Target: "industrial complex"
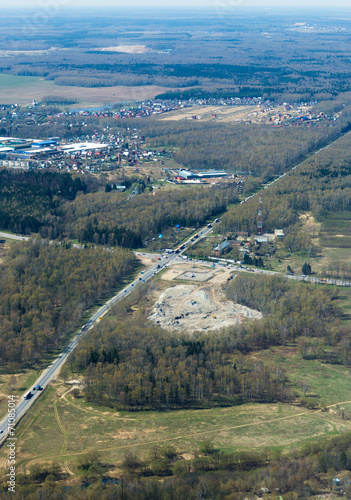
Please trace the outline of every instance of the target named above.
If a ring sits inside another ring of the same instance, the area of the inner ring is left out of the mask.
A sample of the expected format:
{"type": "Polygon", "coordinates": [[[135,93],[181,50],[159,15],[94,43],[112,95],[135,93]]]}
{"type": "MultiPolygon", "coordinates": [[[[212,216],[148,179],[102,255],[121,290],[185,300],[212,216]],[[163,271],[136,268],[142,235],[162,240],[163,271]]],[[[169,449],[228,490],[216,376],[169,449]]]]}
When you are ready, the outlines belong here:
{"type": "Polygon", "coordinates": [[[179,170],[179,172],[175,174],[175,180],[176,180],[180,182],[187,181],[202,180],[218,178],[224,178],[228,177],[228,173],[221,171],[222,172],[212,171],[196,173],[193,172],[188,170],[182,169],[183,170],[179,170]]]}
{"type": "MultiPolygon", "coordinates": [[[[112,169],[124,166],[133,166],[135,171],[139,171],[140,166],[148,162],[161,160],[162,165],[170,155],[165,150],[153,150],[145,149],[144,139],[134,135],[125,137],[110,135],[102,137],[97,135],[87,136],[84,141],[72,142],[72,139],[68,141],[63,140],[58,137],[52,137],[44,140],[9,137],[0,137],[0,166],[11,168],[27,169],[32,168],[53,168],[91,172],[98,171],[104,166],[112,169]]],[[[244,178],[221,171],[194,172],[185,168],[175,169],[161,168],[170,182],[195,184],[216,183],[236,179],[238,186],[238,192],[242,189],[244,178]]]]}

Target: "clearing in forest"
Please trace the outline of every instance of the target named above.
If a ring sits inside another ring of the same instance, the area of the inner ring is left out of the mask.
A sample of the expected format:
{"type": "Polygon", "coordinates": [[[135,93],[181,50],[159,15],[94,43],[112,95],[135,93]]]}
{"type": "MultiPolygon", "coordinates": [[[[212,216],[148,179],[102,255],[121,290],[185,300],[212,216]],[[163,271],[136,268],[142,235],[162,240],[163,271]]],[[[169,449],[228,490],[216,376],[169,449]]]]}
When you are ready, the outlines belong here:
{"type": "Polygon", "coordinates": [[[207,284],[202,286],[192,285],[179,285],[173,288],[169,288],[162,293],[154,306],[150,318],[153,322],[166,329],[194,331],[197,330],[215,330],[237,324],[239,324],[248,319],[260,319],[263,317],[261,312],[251,309],[245,306],[228,301],[224,295],[219,284],[207,284]]]}
{"type": "MultiPolygon", "coordinates": [[[[128,101],[136,101],[154,98],[158,93],[166,92],[169,88],[151,85],[139,86],[121,86],[89,88],[85,87],[58,85],[41,77],[30,77],[4,74],[0,76],[0,82],[1,102],[4,104],[11,104],[15,102],[21,105],[27,105],[32,103],[33,99],[40,102],[46,98],[65,99],[74,100],[82,106],[93,106],[128,101]]],[[[77,107],[76,103],[73,107],[77,107]]]]}
{"type": "Polygon", "coordinates": [[[96,49],[96,50],[104,52],[119,52],[133,54],[142,54],[151,51],[146,45],[119,45],[117,46],[113,46],[100,48],[96,49]]]}
{"type": "MultiPolygon", "coordinates": [[[[211,121],[229,123],[245,121],[249,121],[253,123],[264,123],[268,121],[272,123],[277,123],[283,120],[295,118],[301,114],[302,110],[298,109],[290,110],[288,115],[284,106],[278,106],[273,108],[263,109],[262,106],[201,106],[199,105],[176,110],[160,115],[159,119],[166,120],[177,121],[187,119],[193,119],[205,121],[211,121]]],[[[312,107],[304,107],[302,112],[308,113],[312,107]]]]}

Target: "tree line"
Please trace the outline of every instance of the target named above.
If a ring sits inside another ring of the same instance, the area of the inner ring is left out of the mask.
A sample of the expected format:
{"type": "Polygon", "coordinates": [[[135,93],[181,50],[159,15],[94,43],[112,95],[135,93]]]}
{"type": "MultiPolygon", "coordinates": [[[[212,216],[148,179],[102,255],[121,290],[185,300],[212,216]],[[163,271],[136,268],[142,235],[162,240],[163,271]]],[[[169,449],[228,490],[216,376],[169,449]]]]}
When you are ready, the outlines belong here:
{"type": "MultiPolygon", "coordinates": [[[[335,221],[327,226],[326,234],[332,236],[337,233],[340,223],[338,219],[348,220],[351,209],[351,179],[349,171],[349,165],[351,161],[351,135],[348,133],[335,142],[303,162],[297,169],[269,188],[269,197],[263,190],[263,210],[264,232],[272,232],[278,228],[283,228],[286,235],[284,242],[287,251],[313,254],[317,253],[312,240],[313,234],[301,221],[300,217],[302,213],[310,212],[318,222],[335,221]]],[[[257,225],[258,198],[256,197],[243,204],[232,207],[221,218],[220,232],[246,231],[255,233],[257,225]]]]}
{"type": "Polygon", "coordinates": [[[22,367],[34,366],[51,350],[61,348],[69,336],[83,321],[84,314],[92,305],[112,292],[137,266],[137,261],[133,254],[125,249],[116,248],[113,252],[103,251],[92,248],[71,248],[64,245],[47,244],[43,242],[23,242],[11,245],[9,253],[0,264],[0,328],[2,333],[0,339],[0,356],[1,364],[15,370],[22,367]]]}
{"type": "Polygon", "coordinates": [[[340,313],[333,300],[333,294],[327,290],[314,288],[305,284],[292,283],[282,278],[250,275],[239,276],[226,287],[227,296],[231,300],[262,311],[265,316],[261,322],[248,322],[241,325],[224,329],[220,334],[212,332],[181,333],[167,332],[149,322],[144,307],[139,316],[128,315],[128,305],[118,305],[113,317],[97,327],[78,347],[71,357],[72,369],[84,374],[85,383],[85,395],[88,401],[121,409],[172,408],[203,407],[207,405],[234,404],[245,401],[291,401],[295,397],[293,391],[286,385],[287,379],[284,373],[273,373],[270,368],[246,355],[253,350],[263,349],[293,341],[301,336],[324,338],[327,343],[336,343],[343,336],[337,333],[340,313]]]}
{"type": "Polygon", "coordinates": [[[235,185],[227,184],[216,187],[201,187],[163,191],[159,191],[154,194],[144,191],[145,181],[134,176],[124,179],[127,185],[140,180],[140,194],[130,197],[129,193],[123,193],[107,190],[101,191],[98,183],[87,175],[84,181],[78,176],[49,172],[26,171],[14,173],[5,169],[0,172],[0,228],[23,234],[39,233],[42,238],[57,239],[78,239],[79,242],[131,248],[141,248],[145,240],[156,237],[161,233],[174,230],[177,225],[188,227],[197,227],[205,223],[208,218],[221,215],[229,204],[237,202],[238,198],[235,185]]]}
{"type": "Polygon", "coordinates": [[[0,169],[0,228],[23,234],[37,233],[43,225],[43,219],[45,216],[49,220],[56,215],[61,204],[67,200],[72,201],[79,192],[83,193],[87,192],[87,186],[81,178],[73,176],[67,173],[62,174],[53,172],[19,171],[7,169],[0,169]]]}
{"type": "Polygon", "coordinates": [[[224,212],[228,204],[237,201],[237,194],[235,186],[228,186],[213,188],[206,188],[200,187],[182,190],[159,191],[154,196],[145,192],[129,198],[128,193],[104,192],[89,193],[85,195],[77,196],[74,202],[65,204],[62,208],[62,217],[54,221],[50,220],[50,225],[44,223],[45,228],[40,232],[43,236],[47,234],[47,227],[52,234],[61,235],[70,238],[76,238],[82,243],[88,242],[106,245],[119,245],[131,248],[137,248],[143,246],[144,241],[172,228],[174,230],[177,224],[187,227],[198,226],[205,223],[208,218],[218,215],[224,212]]]}

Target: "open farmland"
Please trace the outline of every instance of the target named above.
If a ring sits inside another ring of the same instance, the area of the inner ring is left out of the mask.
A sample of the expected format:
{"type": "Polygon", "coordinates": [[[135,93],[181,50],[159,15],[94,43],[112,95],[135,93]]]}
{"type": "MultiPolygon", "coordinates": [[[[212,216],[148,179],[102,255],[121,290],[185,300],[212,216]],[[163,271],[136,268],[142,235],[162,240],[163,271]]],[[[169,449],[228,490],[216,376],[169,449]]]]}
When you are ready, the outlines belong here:
{"type": "Polygon", "coordinates": [[[350,217],[348,213],[331,214],[322,222],[318,222],[314,216],[309,212],[300,215],[300,220],[305,232],[311,239],[312,244],[316,247],[316,255],[308,256],[306,254],[292,253],[285,248],[283,243],[279,243],[277,254],[268,260],[273,269],[279,272],[286,272],[287,266],[289,266],[298,273],[307,258],[311,264],[313,273],[319,276],[327,276],[325,273],[332,270],[333,264],[340,263],[344,266],[342,273],[331,273],[329,277],[340,276],[340,278],[349,280],[349,269],[351,265],[351,255],[349,251],[351,244],[351,229],[350,217]]]}
{"type": "MultiPolygon", "coordinates": [[[[192,106],[192,107],[174,111],[162,116],[161,120],[178,121],[188,119],[198,119],[204,121],[210,121],[227,123],[244,122],[249,121],[253,123],[262,123],[272,119],[274,122],[275,116],[278,120],[278,115],[287,116],[287,113],[292,117],[298,116],[302,110],[292,109],[287,112],[286,110],[284,106],[278,106],[271,109],[264,109],[260,106],[192,106]]],[[[309,106],[303,106],[303,112],[306,113],[312,108],[309,106]]]]}
{"type": "Polygon", "coordinates": [[[125,86],[103,87],[91,88],[72,86],[57,85],[53,82],[43,78],[19,76],[0,74],[0,100],[2,104],[11,104],[15,102],[21,105],[31,104],[33,100],[41,101],[49,97],[74,100],[83,106],[92,105],[102,105],[116,102],[141,100],[146,99],[153,98],[158,94],[167,90],[165,87],[153,86],[125,86]]]}

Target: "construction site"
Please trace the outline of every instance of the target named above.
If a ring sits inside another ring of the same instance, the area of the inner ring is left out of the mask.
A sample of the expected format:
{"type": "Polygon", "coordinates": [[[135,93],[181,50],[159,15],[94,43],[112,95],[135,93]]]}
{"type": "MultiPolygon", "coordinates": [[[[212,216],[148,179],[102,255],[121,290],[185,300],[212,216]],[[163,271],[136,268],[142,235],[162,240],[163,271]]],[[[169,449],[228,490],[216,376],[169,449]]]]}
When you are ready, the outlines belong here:
{"type": "Polygon", "coordinates": [[[186,331],[190,333],[197,330],[210,331],[232,326],[250,320],[258,320],[263,317],[261,312],[227,300],[223,288],[228,281],[235,278],[233,267],[202,263],[189,262],[176,263],[169,267],[162,275],[161,289],[155,295],[155,301],[149,319],[166,330],[186,331]]]}

